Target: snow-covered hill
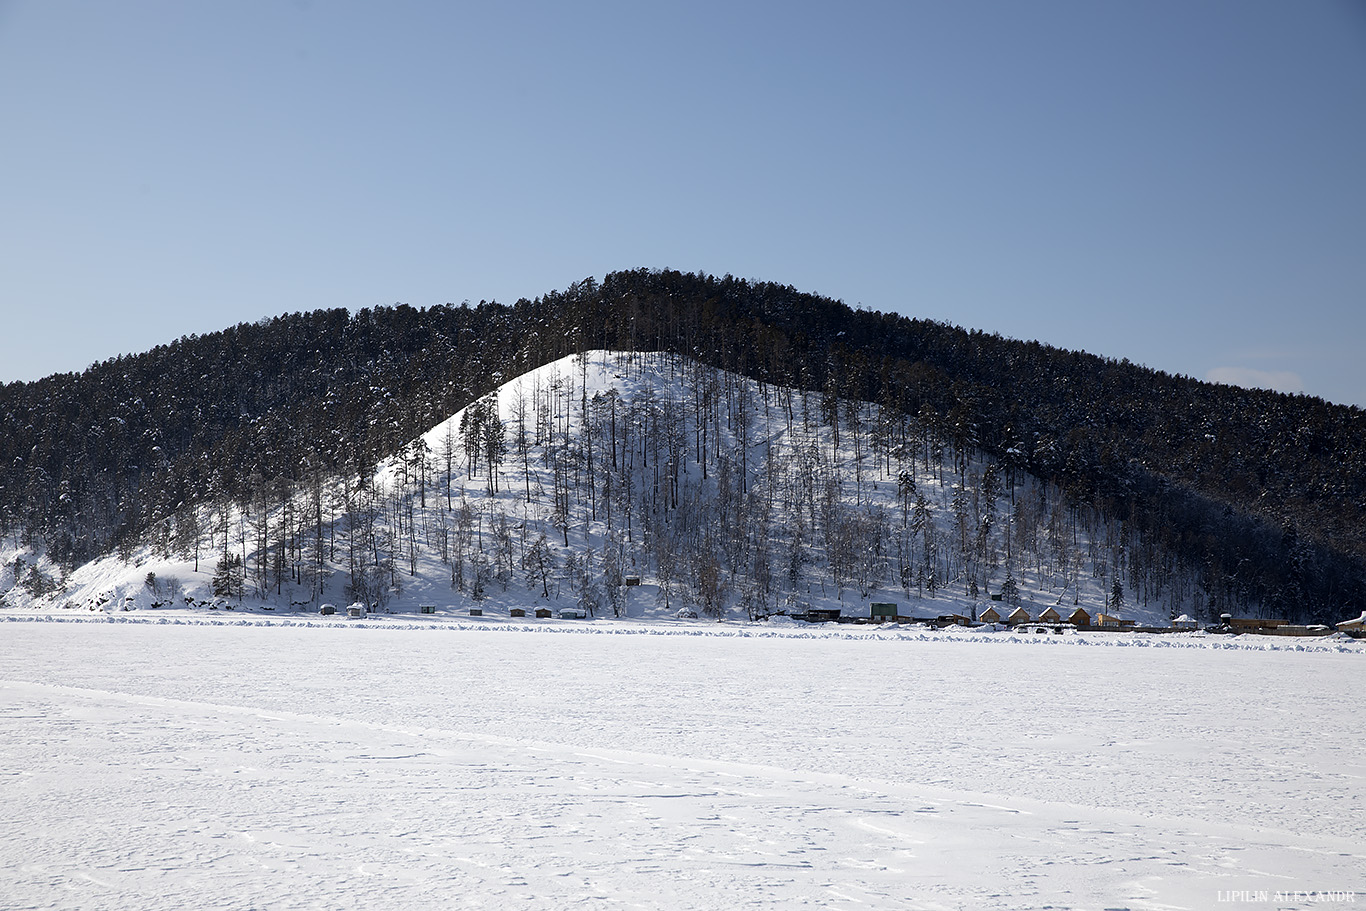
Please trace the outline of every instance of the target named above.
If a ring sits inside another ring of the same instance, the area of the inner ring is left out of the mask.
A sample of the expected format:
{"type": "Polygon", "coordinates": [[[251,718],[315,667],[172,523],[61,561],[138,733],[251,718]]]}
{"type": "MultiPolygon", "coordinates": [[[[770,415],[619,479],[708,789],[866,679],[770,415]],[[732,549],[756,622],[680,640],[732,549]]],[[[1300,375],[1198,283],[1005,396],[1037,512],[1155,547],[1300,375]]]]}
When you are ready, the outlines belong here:
{"type": "Polygon", "coordinates": [[[428,605],[442,613],[507,618],[512,610],[581,608],[595,617],[749,619],[821,609],[868,617],[873,603],[893,603],[900,616],[1007,614],[1018,605],[1033,619],[1052,607],[1065,617],[1077,608],[1163,626],[1174,613],[1198,613],[1198,593],[1174,571],[1166,590],[1131,592],[1129,568],[1144,552],[1132,531],[910,418],[869,403],[767,385],[670,354],[595,352],[565,358],[511,380],[435,427],[362,478],[318,478],[309,488],[246,504],[207,504],[132,554],[106,556],[62,577],[35,548],[4,541],[0,585],[5,607],[23,608],[317,611],[320,604],[364,602],[373,610],[412,614],[428,605]]]}

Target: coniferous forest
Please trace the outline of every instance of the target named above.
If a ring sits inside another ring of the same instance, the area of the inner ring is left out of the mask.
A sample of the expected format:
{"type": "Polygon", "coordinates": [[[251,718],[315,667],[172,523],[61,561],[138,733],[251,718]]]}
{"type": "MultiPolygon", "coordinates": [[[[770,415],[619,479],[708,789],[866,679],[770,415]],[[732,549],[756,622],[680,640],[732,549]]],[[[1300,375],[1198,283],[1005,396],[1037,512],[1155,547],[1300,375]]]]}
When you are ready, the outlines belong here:
{"type": "Polygon", "coordinates": [[[1260,611],[1295,621],[1330,622],[1366,607],[1366,413],[1317,399],[1210,384],[1104,358],[864,309],[775,284],[643,268],[583,281],[531,301],[417,308],[406,305],[285,315],[109,360],[83,371],[0,387],[0,534],[35,543],[64,571],[105,553],[129,554],[147,542],[185,551],[212,529],[201,528],[204,504],[265,512],[271,504],[308,503],[306,492],[340,480],[365,478],[421,434],[513,377],[572,353],[596,349],[675,353],[771,386],[806,390],[836,435],[863,402],[916,428],[914,446],[955,454],[981,453],[996,484],[1029,472],[1070,509],[1100,516],[1125,539],[1126,579],[1141,587],[1179,563],[1207,615],[1260,611]]]}

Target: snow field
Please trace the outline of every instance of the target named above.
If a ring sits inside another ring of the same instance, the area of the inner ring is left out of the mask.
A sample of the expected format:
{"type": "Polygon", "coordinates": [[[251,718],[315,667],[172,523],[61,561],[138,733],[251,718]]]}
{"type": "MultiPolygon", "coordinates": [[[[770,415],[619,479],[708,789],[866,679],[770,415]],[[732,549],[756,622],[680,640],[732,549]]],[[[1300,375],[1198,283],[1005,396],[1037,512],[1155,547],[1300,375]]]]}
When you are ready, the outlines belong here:
{"type": "Polygon", "coordinates": [[[1339,700],[1366,682],[1361,653],[1173,648],[984,648],[966,641],[825,636],[559,635],[455,628],[440,636],[371,627],[38,622],[0,626],[0,880],[6,908],[481,908],[1211,908],[1230,890],[1360,890],[1366,820],[1357,798],[1366,773],[1358,722],[1339,700]]]}

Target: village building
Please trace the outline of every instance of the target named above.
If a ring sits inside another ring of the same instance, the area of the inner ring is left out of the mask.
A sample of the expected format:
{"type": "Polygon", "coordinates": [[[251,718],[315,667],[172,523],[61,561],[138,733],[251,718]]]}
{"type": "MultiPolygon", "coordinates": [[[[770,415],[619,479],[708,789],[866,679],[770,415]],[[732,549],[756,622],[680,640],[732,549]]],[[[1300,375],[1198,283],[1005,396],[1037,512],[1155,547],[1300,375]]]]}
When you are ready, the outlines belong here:
{"type": "Polygon", "coordinates": [[[1283,619],[1251,618],[1243,618],[1229,617],[1225,620],[1230,630],[1235,633],[1244,632],[1252,632],[1269,631],[1287,625],[1287,621],[1283,619]]]}
{"type": "Polygon", "coordinates": [[[958,614],[945,614],[937,617],[935,621],[935,625],[940,628],[951,626],[970,626],[971,622],[969,618],[958,614]]]}
{"type": "Polygon", "coordinates": [[[871,621],[876,623],[887,622],[895,622],[897,618],[897,605],[894,603],[878,602],[870,602],[870,617],[871,621]]]}
{"type": "Polygon", "coordinates": [[[1361,615],[1355,619],[1343,621],[1336,624],[1336,628],[1339,632],[1360,634],[1366,631],[1366,610],[1361,615]]]}

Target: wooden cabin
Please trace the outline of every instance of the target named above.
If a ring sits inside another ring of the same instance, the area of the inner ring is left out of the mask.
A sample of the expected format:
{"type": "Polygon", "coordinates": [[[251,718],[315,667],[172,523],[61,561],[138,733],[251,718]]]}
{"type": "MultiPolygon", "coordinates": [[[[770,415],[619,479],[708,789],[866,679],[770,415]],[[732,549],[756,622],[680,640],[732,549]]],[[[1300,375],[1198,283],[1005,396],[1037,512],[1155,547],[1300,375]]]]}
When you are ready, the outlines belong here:
{"type": "Polygon", "coordinates": [[[535,610],[534,614],[537,619],[546,619],[552,617],[552,611],[547,608],[539,608],[535,610]]]}
{"type": "Polygon", "coordinates": [[[1048,607],[1036,618],[1037,622],[1054,623],[1061,622],[1061,615],[1054,607],[1048,607]]]}
{"type": "Polygon", "coordinates": [[[1252,632],[1274,630],[1279,627],[1287,625],[1287,621],[1280,619],[1246,618],[1229,617],[1227,621],[1229,627],[1232,632],[1252,632]]]}
{"type": "Polygon", "coordinates": [[[1350,633],[1360,633],[1366,630],[1366,610],[1361,615],[1355,619],[1343,621],[1336,624],[1336,629],[1341,632],[1350,633]]]}
{"type": "Polygon", "coordinates": [[[894,603],[876,602],[870,602],[870,619],[874,622],[895,622],[897,615],[897,605],[894,603]]]}
{"type": "Polygon", "coordinates": [[[1077,607],[1068,617],[1068,622],[1072,624],[1079,629],[1091,627],[1092,617],[1083,608],[1077,607]]]}
{"type": "Polygon", "coordinates": [[[511,608],[509,612],[509,616],[515,618],[523,618],[527,615],[525,609],[521,608],[511,608]]]}
{"type": "Polygon", "coordinates": [[[1005,622],[1010,625],[1017,625],[1031,622],[1031,618],[1028,612],[1022,607],[1017,607],[1006,616],[1005,622]]]}
{"type": "Polygon", "coordinates": [[[1103,613],[1098,613],[1095,619],[1095,626],[1100,628],[1111,629],[1118,629],[1131,628],[1136,625],[1136,621],[1123,619],[1103,613]]]}
{"type": "Polygon", "coordinates": [[[989,607],[980,613],[979,617],[979,621],[983,623],[998,623],[1002,620],[999,612],[993,607],[989,607]]]}

